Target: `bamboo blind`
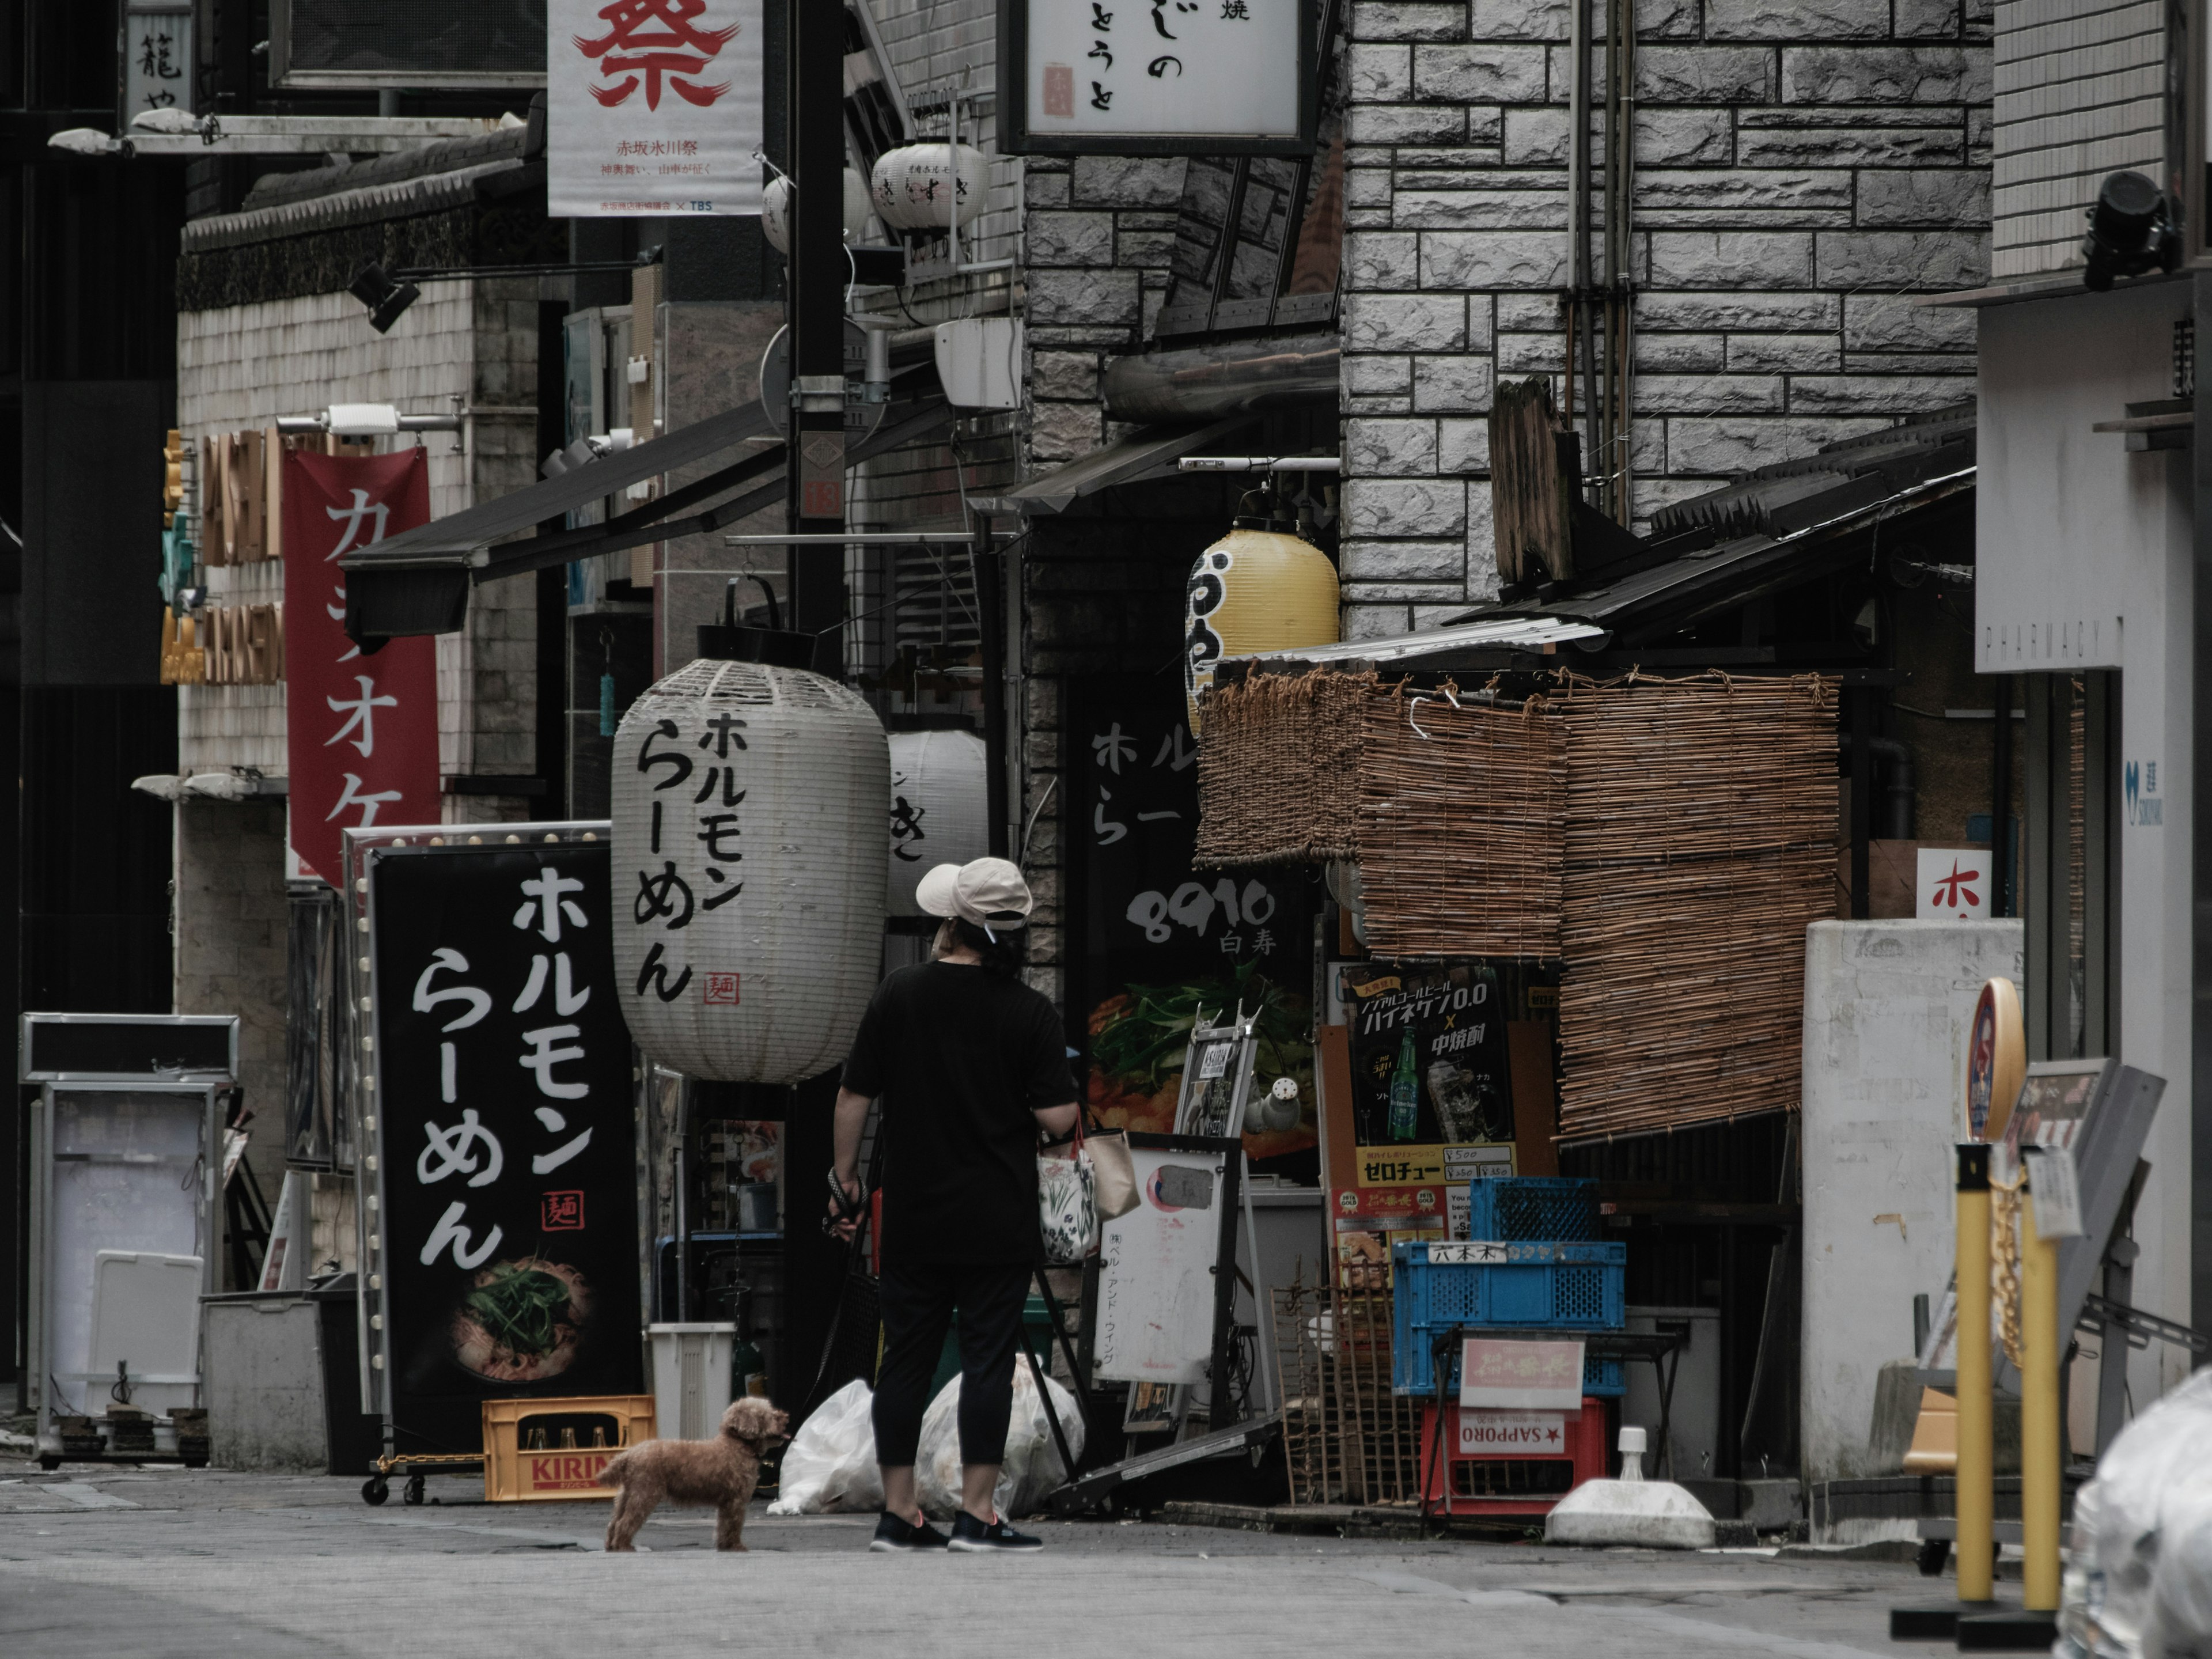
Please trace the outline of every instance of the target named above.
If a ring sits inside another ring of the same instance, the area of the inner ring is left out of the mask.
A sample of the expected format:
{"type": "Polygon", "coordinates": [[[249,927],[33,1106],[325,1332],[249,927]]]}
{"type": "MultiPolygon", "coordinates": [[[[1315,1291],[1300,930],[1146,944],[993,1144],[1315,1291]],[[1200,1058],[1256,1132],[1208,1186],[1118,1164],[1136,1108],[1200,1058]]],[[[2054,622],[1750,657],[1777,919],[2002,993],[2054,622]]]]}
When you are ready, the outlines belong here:
{"type": "Polygon", "coordinates": [[[1401,687],[1367,698],[1364,746],[1359,768],[1358,854],[1366,943],[1379,956],[1468,955],[1555,957],[1561,953],[1564,817],[1569,781],[1562,724],[1553,704],[1540,699],[1494,706],[1451,696],[1413,696],[1401,687]]]}
{"type": "Polygon", "coordinates": [[[1350,858],[1354,855],[1363,710],[1376,677],[1316,670],[1301,676],[1255,674],[1206,692],[1199,754],[1200,817],[1194,861],[1200,868],[1249,866],[1350,858]]]}
{"type": "Polygon", "coordinates": [[[1832,911],[1838,743],[1833,685],[1817,678],[1734,679],[1717,675],[1689,680],[1571,685],[1559,700],[1565,731],[1568,781],[1561,953],[1567,963],[1560,998],[1559,1139],[1566,1144],[1794,1109],[1799,1103],[1805,928],[1832,911]]]}

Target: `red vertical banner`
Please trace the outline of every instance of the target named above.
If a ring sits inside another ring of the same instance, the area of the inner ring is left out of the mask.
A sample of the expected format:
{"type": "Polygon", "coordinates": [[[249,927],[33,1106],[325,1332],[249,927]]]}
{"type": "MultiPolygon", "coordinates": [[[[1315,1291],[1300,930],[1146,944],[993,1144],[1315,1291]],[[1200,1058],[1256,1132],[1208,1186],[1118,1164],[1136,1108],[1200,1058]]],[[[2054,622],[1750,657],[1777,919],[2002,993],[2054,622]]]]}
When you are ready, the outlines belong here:
{"type": "Polygon", "coordinates": [[[345,574],[336,562],[343,556],[428,520],[427,463],[420,447],[389,456],[350,458],[295,452],[287,456],[283,488],[289,820],[292,849],[301,862],[327,880],[339,880],[343,829],[439,822],[441,812],[434,640],[426,636],[392,640],[373,655],[364,654],[344,631],[345,574]]]}

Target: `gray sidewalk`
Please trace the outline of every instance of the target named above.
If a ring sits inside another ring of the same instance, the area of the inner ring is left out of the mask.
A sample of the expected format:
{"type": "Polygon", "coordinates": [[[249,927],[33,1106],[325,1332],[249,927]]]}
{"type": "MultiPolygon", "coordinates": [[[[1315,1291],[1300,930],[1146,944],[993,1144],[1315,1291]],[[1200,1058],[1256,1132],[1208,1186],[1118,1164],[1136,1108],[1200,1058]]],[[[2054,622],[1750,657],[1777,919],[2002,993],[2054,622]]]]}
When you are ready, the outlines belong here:
{"type": "Polygon", "coordinates": [[[553,1658],[609,1653],[871,1656],[1219,1656],[1225,1648],[1297,1656],[1634,1654],[1638,1659],[1848,1659],[1950,1651],[1886,1641],[1889,1605],[1949,1592],[1904,1566],[1738,1553],[1576,1552],[1543,1547],[1341,1540],[1136,1523],[1036,1523],[1049,1553],[1012,1560],[868,1556],[869,1517],[752,1518],[746,1556],[716,1556],[706,1511],[664,1510],[647,1524],[636,1557],[604,1556],[601,1505],[483,1506],[476,1480],[432,1480],[430,1504],[368,1507],[355,1480],[64,1466],[56,1475],[0,1461],[0,1651],[12,1659],[179,1659],[502,1653],[553,1658]]]}

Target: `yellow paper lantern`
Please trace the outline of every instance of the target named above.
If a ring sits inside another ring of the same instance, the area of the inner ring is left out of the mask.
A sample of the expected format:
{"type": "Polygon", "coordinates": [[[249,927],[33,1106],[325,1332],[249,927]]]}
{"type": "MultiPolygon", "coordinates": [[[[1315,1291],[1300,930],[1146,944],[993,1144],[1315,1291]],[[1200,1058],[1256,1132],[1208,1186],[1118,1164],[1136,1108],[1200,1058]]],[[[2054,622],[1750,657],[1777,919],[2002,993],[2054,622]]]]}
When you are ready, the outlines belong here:
{"type": "Polygon", "coordinates": [[[1187,588],[1185,678],[1190,729],[1200,731],[1199,696],[1212,684],[1217,664],[1223,657],[1335,643],[1339,639],[1339,588],[1336,571],[1322,551],[1292,534],[1239,526],[1201,553],[1193,568],[1187,588]]]}

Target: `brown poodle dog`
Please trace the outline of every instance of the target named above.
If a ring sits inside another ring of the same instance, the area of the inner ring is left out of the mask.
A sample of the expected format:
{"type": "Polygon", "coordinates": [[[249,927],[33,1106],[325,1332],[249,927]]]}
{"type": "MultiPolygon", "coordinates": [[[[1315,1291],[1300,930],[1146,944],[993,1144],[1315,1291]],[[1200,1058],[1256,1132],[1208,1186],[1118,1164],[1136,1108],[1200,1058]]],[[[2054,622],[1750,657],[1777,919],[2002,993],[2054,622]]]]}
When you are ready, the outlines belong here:
{"type": "Polygon", "coordinates": [[[763,1398],[746,1397],[733,1401],[724,1413],[717,1436],[706,1441],[652,1440],[619,1453],[597,1477],[598,1484],[617,1488],[605,1538],[608,1553],[633,1551],[635,1534],[662,1502],[715,1505],[718,1511],[715,1541],[717,1550],[743,1552],[742,1532],[745,1510],[757,1483],[761,1457],[768,1449],[787,1439],[788,1416],[763,1398]]]}

